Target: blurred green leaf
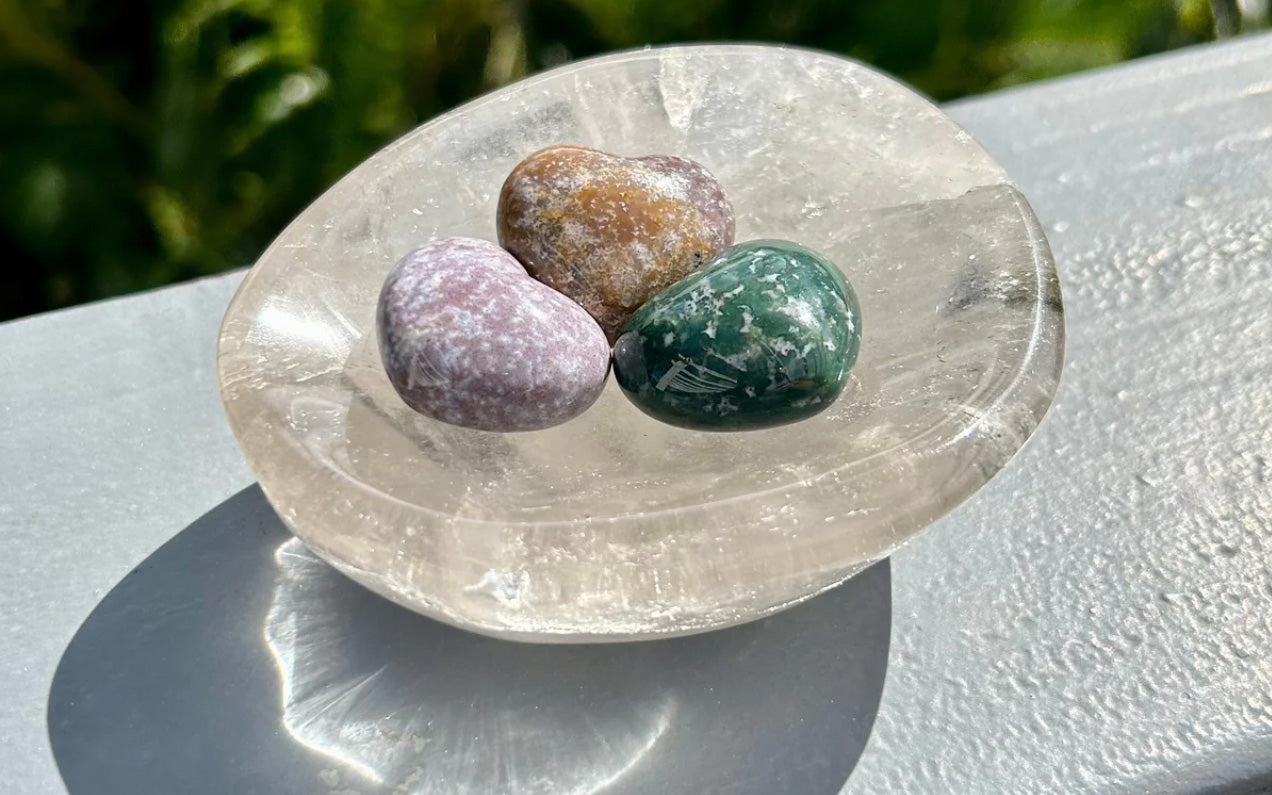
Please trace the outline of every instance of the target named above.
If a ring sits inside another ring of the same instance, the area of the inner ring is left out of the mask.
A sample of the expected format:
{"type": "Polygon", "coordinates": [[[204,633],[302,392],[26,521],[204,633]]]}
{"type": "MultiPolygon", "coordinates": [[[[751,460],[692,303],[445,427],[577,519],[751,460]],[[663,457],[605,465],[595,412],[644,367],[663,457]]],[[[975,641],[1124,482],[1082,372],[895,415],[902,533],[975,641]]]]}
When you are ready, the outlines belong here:
{"type": "MultiPolygon", "coordinates": [[[[343,173],[410,127],[488,89],[569,60],[621,48],[680,41],[741,40],[786,42],[836,51],[869,61],[942,99],[1105,64],[1213,37],[1216,19],[1207,0],[746,0],[187,0],[110,3],[90,0],[0,0],[0,239],[12,261],[11,289],[0,294],[0,319],[248,264],[293,216],[343,173]]],[[[1250,29],[1267,19],[1230,19],[1237,4],[1224,0],[1228,23],[1250,29]]]]}

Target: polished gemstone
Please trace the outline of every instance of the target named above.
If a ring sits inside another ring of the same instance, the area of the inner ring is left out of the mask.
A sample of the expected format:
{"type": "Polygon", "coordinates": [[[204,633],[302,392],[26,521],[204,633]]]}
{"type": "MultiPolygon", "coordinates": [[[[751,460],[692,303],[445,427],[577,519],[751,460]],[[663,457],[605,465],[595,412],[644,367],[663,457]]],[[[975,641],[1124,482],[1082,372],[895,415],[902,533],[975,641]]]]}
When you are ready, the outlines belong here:
{"type": "Polygon", "coordinates": [[[648,299],[702,265],[734,241],[734,212],[719,183],[702,165],[688,159],[665,155],[622,157],[579,146],[555,146],[533,153],[515,167],[503,185],[498,207],[499,242],[515,255],[533,276],[576,300],[596,319],[612,343],[629,316],[648,299]]]}
{"type": "Polygon", "coordinates": [[[856,296],[837,266],[808,248],[787,241],[763,240],[736,245],[703,268],[646,303],[629,321],[614,350],[615,372],[619,385],[636,406],[653,417],[679,426],[710,430],[748,430],[796,422],[823,411],[840,395],[861,343],[861,318],[856,296]]]}
{"type": "Polygon", "coordinates": [[[575,302],[529,277],[514,257],[489,241],[469,238],[445,238],[430,243],[404,257],[390,273],[381,291],[377,315],[381,357],[390,380],[401,399],[414,410],[448,423],[481,430],[502,431],[538,430],[565,422],[588,408],[598,398],[608,373],[609,345],[597,325],[575,302]]]}

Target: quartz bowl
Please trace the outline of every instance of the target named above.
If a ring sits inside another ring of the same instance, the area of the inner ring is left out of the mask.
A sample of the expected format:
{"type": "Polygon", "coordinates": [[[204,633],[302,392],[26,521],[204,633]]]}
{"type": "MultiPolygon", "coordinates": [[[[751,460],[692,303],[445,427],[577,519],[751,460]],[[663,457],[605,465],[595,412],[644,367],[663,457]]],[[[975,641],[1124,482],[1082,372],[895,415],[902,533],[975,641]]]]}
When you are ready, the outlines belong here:
{"type": "Polygon", "coordinates": [[[219,385],[229,421],[272,506],[304,544],[351,578],[410,609],[476,632],[538,643],[631,640],[694,633],[754,619],[808,599],[884,556],[975,492],[1006,464],[1040,422],[1057,385],[1063,354],[1063,313],[1054,264],[1034,213],[997,163],[937,107],[886,76],[839,57],[791,48],[709,45],[642,50],[569,65],[497,91],[417,128],[352,171],[290,224],[248,273],[227,311],[218,344],[219,385]],[[760,432],[693,432],[658,423],[624,400],[612,378],[596,405],[574,421],[539,432],[502,434],[451,427],[414,413],[399,400],[380,366],[374,324],[379,286],[400,256],[433,238],[460,235],[495,240],[495,205],[503,178],[527,153],[565,142],[625,155],[672,154],[699,160],[719,178],[735,207],[739,240],[784,237],[816,249],[841,266],[859,295],[865,332],[860,357],[842,398],[813,419],[760,432]]]}

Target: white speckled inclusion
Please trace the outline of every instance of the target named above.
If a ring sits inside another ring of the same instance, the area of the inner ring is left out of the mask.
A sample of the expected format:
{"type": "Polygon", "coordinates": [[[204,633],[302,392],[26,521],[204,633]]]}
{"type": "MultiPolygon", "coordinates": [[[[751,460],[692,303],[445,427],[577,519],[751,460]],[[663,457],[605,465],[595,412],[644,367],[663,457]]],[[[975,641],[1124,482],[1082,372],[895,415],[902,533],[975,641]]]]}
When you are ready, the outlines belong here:
{"type": "Polygon", "coordinates": [[[816,594],[882,556],[962,501],[1001,468],[1039,423],[1056,385],[1063,349],[1063,322],[1054,266],[1031,209],[988,155],[938,109],[892,80],[850,61],[812,52],[756,46],[706,46],[642,51],[575,64],[501,90],[417,129],[354,170],[295,220],[255,265],[227,312],[219,347],[220,382],[228,417],[266,493],[286,523],[314,551],[366,586],[417,611],[481,633],[545,642],[634,639],[691,633],[757,618],[816,594]],[[578,143],[625,155],[675,154],[702,162],[721,180],[737,211],[738,239],[787,238],[819,250],[843,267],[859,294],[865,328],[861,355],[845,394],[830,410],[808,421],[767,431],[725,434],[689,432],[641,415],[610,382],[597,404],[574,422],[539,432],[501,435],[443,425],[407,410],[380,369],[374,331],[376,297],[387,272],[404,253],[437,236],[463,235],[495,240],[495,204],[503,179],[517,162],[540,147],[578,143]]]}

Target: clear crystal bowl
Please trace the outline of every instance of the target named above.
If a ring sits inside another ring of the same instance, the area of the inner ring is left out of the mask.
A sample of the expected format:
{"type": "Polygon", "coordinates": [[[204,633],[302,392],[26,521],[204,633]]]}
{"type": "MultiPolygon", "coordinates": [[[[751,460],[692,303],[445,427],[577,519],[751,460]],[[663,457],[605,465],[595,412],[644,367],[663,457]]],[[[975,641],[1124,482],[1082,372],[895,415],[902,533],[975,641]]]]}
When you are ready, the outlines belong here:
{"type": "Polygon", "coordinates": [[[816,52],[774,47],[713,45],[645,50],[570,65],[502,89],[417,128],[355,169],[298,216],[251,269],[226,313],[218,349],[220,389],[231,425],[272,505],[303,543],[346,575],[399,604],[457,626],[500,637],[543,642],[630,640],[693,633],[755,619],[812,597],[892,551],[986,483],[1026,441],[1051,402],[1063,361],[1063,315],[1057,277],[1045,238],[1028,204],[989,155],[940,110],[902,85],[855,62],[816,52]],[[527,153],[559,143],[583,144],[626,156],[668,152],[702,162],[721,180],[737,211],[737,239],[786,238],[819,250],[841,266],[860,296],[865,334],[861,354],[845,393],[829,410],[809,420],[770,430],[735,433],[692,432],[658,423],[628,403],[611,380],[597,404],[572,422],[536,433],[498,434],[448,426],[412,412],[398,399],[380,365],[373,326],[378,290],[396,259],[434,237],[463,235],[495,240],[495,202],[504,177],[527,153]]]}

